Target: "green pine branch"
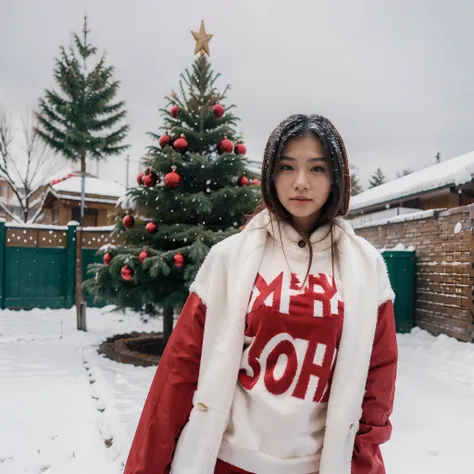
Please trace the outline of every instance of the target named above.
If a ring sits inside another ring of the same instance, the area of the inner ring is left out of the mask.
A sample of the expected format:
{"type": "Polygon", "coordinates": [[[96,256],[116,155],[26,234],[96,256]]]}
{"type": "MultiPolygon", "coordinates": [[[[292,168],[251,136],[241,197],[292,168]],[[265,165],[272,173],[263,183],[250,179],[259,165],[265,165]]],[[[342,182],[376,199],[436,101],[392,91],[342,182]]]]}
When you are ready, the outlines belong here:
{"type": "Polygon", "coordinates": [[[40,99],[36,114],[38,124],[35,130],[38,136],[51,148],[72,161],[76,161],[89,155],[98,160],[121,153],[129,147],[124,143],[130,126],[122,124],[127,115],[124,101],[112,103],[118,92],[120,82],[113,79],[114,67],[105,65],[105,56],[101,57],[91,71],[87,72],[87,60],[97,54],[97,47],[86,43],[75,33],[73,39],[75,50],[71,47],[68,52],[61,45],[59,57],[55,61],[53,74],[57,86],[56,90],[46,90],[44,98],[40,99]]]}

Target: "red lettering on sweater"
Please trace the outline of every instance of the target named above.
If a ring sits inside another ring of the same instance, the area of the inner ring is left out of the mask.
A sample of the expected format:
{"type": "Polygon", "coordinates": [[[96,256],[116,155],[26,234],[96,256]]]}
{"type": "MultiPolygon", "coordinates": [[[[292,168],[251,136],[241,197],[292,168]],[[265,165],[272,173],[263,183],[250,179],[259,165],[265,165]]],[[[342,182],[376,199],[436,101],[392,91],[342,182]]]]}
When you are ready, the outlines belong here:
{"type": "Polygon", "coordinates": [[[254,289],[252,295],[254,298],[252,304],[254,306],[260,306],[265,305],[270,306],[279,311],[281,297],[283,274],[282,271],[274,280],[268,284],[267,283],[260,274],[258,274],[254,285],[254,289]]]}
{"type": "Polygon", "coordinates": [[[259,274],[256,281],[249,306],[251,310],[247,316],[246,340],[249,347],[245,350],[238,382],[247,390],[252,390],[259,381],[269,393],[278,396],[288,394],[293,397],[316,402],[328,402],[330,383],[342,329],[343,307],[333,278],[323,274],[308,276],[308,286],[300,290],[297,275],[285,276],[282,271],[269,285],[259,274]],[[286,297],[289,312],[283,312],[286,297]]]}
{"type": "Polygon", "coordinates": [[[257,276],[250,300],[248,310],[249,313],[264,305],[272,308],[281,313],[303,316],[329,318],[338,311],[338,293],[335,280],[331,276],[324,274],[312,275],[308,275],[308,280],[306,286],[300,290],[301,283],[297,275],[293,273],[288,275],[282,272],[268,284],[259,273],[257,276]]]}
{"type": "Polygon", "coordinates": [[[267,390],[275,395],[280,395],[287,392],[293,381],[298,368],[297,354],[295,348],[291,342],[287,340],[285,340],[278,343],[278,345],[272,350],[268,356],[266,369],[264,379],[267,390]],[[275,377],[275,371],[276,365],[282,355],[287,356],[287,361],[285,369],[282,375],[278,378],[275,377]]]}

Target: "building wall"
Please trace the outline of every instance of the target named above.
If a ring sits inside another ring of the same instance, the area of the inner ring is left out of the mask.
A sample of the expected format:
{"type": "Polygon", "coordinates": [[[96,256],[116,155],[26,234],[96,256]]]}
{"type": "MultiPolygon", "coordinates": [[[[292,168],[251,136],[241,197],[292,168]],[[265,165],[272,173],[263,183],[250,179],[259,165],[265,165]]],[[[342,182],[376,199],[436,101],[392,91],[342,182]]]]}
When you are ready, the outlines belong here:
{"type": "Polygon", "coordinates": [[[4,179],[0,178],[0,199],[6,200],[8,199],[11,192],[10,186],[7,183],[4,179]]]}
{"type": "Polygon", "coordinates": [[[57,225],[67,225],[68,222],[72,220],[72,211],[71,207],[66,205],[63,202],[59,207],[59,224],[57,225]]]}
{"type": "MultiPolygon", "coordinates": [[[[13,198],[14,194],[13,190],[4,178],[0,178],[0,200],[2,200],[3,204],[7,205],[8,209],[11,211],[9,204],[13,198]]],[[[8,222],[12,220],[9,214],[5,212],[1,207],[0,209],[0,218],[4,218],[8,222]]]]}
{"type": "Polygon", "coordinates": [[[38,222],[38,223],[50,225],[51,223],[51,226],[53,221],[52,216],[52,209],[48,208],[43,208],[42,215],[43,213],[43,216],[41,222],[38,222]]]}
{"type": "Polygon", "coordinates": [[[449,208],[453,208],[457,207],[461,205],[460,198],[459,194],[450,193],[437,197],[431,197],[428,199],[420,199],[420,208],[424,210],[431,209],[449,208]]]}
{"type": "Polygon", "coordinates": [[[474,309],[472,301],[474,280],[471,274],[474,261],[472,222],[474,218],[474,205],[450,209],[437,213],[434,217],[375,226],[356,229],[356,233],[367,239],[377,248],[392,248],[401,243],[406,246],[413,246],[416,251],[416,280],[415,309],[416,325],[436,335],[443,333],[465,341],[472,341],[474,329],[473,319],[474,309]],[[459,222],[463,230],[455,234],[455,228],[459,222]]]}
{"type": "MultiPolygon", "coordinates": [[[[66,201],[55,199],[49,203],[47,207],[45,206],[43,210],[44,218],[42,223],[46,224],[65,225],[74,218],[73,213],[73,208],[79,210],[80,207],[77,201],[66,201]],[[58,218],[58,222],[54,222],[53,210],[56,209],[56,214],[58,218]]],[[[84,225],[87,227],[92,227],[97,226],[101,227],[115,224],[113,216],[119,214],[120,210],[114,204],[94,203],[86,203],[86,211],[84,225]],[[87,210],[93,211],[97,213],[97,217],[94,215],[88,215],[87,210]]],[[[79,214],[79,212],[75,210],[75,214],[79,214]]],[[[78,216],[76,220],[80,220],[78,216]]]]}
{"type": "Polygon", "coordinates": [[[98,215],[98,221],[97,225],[100,227],[102,226],[106,226],[114,224],[113,219],[109,218],[108,215],[111,210],[107,209],[100,209],[98,215]]]}

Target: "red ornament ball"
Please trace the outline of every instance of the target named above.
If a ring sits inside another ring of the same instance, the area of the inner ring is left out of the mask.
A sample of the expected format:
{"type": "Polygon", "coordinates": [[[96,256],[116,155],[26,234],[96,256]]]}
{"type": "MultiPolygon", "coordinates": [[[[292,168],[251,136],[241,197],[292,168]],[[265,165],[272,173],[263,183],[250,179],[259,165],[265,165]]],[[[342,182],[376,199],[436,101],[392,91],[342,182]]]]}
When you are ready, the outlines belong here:
{"type": "Polygon", "coordinates": [[[245,155],[247,151],[246,146],[242,143],[238,143],[235,148],[235,153],[239,155],[245,155]]]}
{"type": "Polygon", "coordinates": [[[145,261],[144,260],[150,256],[148,252],[146,250],[142,250],[144,251],[140,252],[139,257],[138,257],[141,264],[145,261]]]}
{"type": "Polygon", "coordinates": [[[158,229],[155,223],[153,222],[149,222],[146,226],[146,231],[151,234],[152,234],[156,233],[158,229]]]}
{"type": "Polygon", "coordinates": [[[150,188],[151,187],[155,186],[157,182],[157,178],[156,174],[152,173],[145,175],[143,179],[143,183],[145,186],[150,188]]]}
{"type": "Polygon", "coordinates": [[[175,254],[173,258],[175,266],[178,268],[181,268],[184,264],[184,257],[178,252],[179,253],[175,254]]]}
{"type": "Polygon", "coordinates": [[[126,215],[122,220],[122,222],[125,228],[129,229],[133,227],[135,222],[135,220],[133,216],[131,215],[126,215]]]}
{"type": "Polygon", "coordinates": [[[218,147],[221,154],[224,153],[232,153],[234,149],[234,145],[232,141],[226,138],[225,138],[220,142],[218,147]]]}
{"type": "Polygon", "coordinates": [[[113,256],[109,253],[108,252],[104,254],[103,259],[104,264],[109,265],[111,262],[113,258],[113,256]]]}
{"type": "Polygon", "coordinates": [[[146,173],[144,172],[142,172],[137,175],[137,184],[139,185],[143,185],[143,179],[146,173]]]}
{"type": "Polygon", "coordinates": [[[133,278],[134,273],[131,267],[127,265],[125,265],[121,270],[121,276],[123,280],[128,281],[132,280],[133,278]]]}
{"type": "Polygon", "coordinates": [[[215,104],[212,109],[215,117],[217,118],[221,118],[224,114],[225,110],[223,106],[220,104],[215,104]]]}
{"type": "Polygon", "coordinates": [[[179,107],[175,105],[170,109],[170,113],[173,118],[177,118],[179,113],[179,107]]]}
{"type": "Polygon", "coordinates": [[[177,173],[173,171],[168,173],[164,176],[164,181],[167,186],[171,188],[177,188],[181,181],[181,176],[177,173]]]}
{"type": "Polygon", "coordinates": [[[249,179],[245,176],[241,176],[238,181],[238,185],[241,187],[246,186],[249,184],[249,179]]]}
{"type": "Polygon", "coordinates": [[[173,146],[175,150],[179,152],[185,152],[189,145],[184,135],[181,135],[181,137],[174,141],[173,146]]]}
{"type": "Polygon", "coordinates": [[[159,144],[162,149],[166,146],[171,144],[172,142],[172,137],[166,134],[159,138],[159,144]]]}
{"type": "Polygon", "coordinates": [[[261,182],[257,179],[252,179],[251,182],[252,185],[259,185],[260,183],[261,182]]]}

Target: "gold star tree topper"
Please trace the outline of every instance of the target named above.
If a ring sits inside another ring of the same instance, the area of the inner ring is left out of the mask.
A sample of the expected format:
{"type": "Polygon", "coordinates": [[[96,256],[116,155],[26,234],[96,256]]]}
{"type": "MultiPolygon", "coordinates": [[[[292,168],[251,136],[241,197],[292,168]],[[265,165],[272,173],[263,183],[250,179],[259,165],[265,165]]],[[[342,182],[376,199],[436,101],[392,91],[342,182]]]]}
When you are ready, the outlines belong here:
{"type": "Polygon", "coordinates": [[[212,34],[208,34],[205,29],[204,21],[202,21],[199,33],[195,32],[191,32],[196,42],[195,54],[201,53],[201,56],[205,54],[210,55],[209,43],[213,36],[212,34]]]}

